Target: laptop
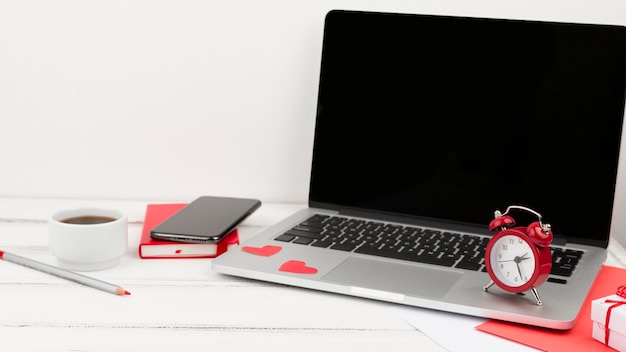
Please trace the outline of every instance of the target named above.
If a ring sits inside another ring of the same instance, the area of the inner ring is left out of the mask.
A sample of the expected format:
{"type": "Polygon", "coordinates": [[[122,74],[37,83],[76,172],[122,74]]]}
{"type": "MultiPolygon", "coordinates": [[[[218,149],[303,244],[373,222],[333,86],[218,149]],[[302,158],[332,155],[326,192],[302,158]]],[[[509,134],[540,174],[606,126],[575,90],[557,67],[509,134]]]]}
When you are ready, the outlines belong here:
{"type": "Polygon", "coordinates": [[[325,18],[308,206],[258,234],[212,261],[212,268],[219,273],[376,300],[563,330],[573,327],[586,296],[606,258],[614,204],[626,90],[626,30],[623,26],[337,10],[332,10],[325,18]],[[495,233],[487,229],[496,211],[505,212],[511,205],[520,207],[509,213],[521,227],[539,218],[552,226],[552,270],[546,281],[536,288],[543,304],[539,305],[530,292],[512,293],[496,286],[483,290],[490,280],[484,261],[484,246],[495,233]]]}

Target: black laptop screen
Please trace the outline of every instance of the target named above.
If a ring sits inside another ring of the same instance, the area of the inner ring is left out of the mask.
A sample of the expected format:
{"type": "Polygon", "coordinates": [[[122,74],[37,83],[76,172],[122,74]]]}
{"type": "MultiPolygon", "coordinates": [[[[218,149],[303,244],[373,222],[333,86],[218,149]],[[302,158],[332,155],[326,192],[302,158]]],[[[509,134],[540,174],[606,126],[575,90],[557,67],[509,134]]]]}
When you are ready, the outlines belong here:
{"type": "Polygon", "coordinates": [[[309,204],[337,209],[361,209],[488,226],[495,209],[504,210],[510,204],[525,205],[540,212],[558,235],[607,245],[612,212],[625,101],[626,73],[626,30],[621,26],[566,24],[524,21],[333,11],[326,17],[309,204]]]}

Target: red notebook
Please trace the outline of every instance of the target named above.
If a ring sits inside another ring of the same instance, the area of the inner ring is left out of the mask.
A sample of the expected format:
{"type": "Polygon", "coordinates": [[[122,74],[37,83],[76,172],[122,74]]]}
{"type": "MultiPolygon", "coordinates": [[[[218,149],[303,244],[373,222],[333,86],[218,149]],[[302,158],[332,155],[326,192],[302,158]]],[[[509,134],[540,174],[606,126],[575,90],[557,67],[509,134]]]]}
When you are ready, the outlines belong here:
{"type": "Polygon", "coordinates": [[[140,242],[138,248],[140,258],[214,258],[226,251],[231,247],[239,244],[238,230],[234,229],[219,242],[214,244],[176,242],[155,240],[150,237],[150,231],[156,226],[183,207],[188,204],[183,203],[177,203],[173,204],[148,204],[147,207],[140,242]]]}

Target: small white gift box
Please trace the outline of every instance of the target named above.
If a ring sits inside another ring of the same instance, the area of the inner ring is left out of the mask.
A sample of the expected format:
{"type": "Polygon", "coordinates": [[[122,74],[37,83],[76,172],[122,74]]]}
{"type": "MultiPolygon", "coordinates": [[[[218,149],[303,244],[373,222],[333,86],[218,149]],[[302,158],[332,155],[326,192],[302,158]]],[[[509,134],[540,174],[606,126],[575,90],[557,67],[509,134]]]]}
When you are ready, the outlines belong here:
{"type": "Polygon", "coordinates": [[[619,351],[626,351],[626,298],[615,294],[591,301],[591,317],[593,324],[592,337],[604,344],[619,351]]]}

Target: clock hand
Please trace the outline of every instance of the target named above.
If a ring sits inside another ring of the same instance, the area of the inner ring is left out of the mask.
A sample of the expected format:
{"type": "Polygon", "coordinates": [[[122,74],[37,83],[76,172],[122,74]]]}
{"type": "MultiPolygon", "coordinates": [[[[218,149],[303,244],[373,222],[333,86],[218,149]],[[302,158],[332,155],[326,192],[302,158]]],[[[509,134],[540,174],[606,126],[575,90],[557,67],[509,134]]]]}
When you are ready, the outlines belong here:
{"type": "Polygon", "coordinates": [[[519,265],[519,261],[516,261],[516,264],[518,272],[520,276],[520,280],[524,280],[521,270],[520,266],[519,265]]]}
{"type": "Polygon", "coordinates": [[[531,259],[530,257],[526,257],[526,255],[529,253],[527,252],[522,256],[516,256],[513,261],[515,262],[520,276],[520,280],[526,282],[521,271],[520,265],[519,264],[520,262],[527,259],[531,259]]]}
{"type": "Polygon", "coordinates": [[[529,253],[526,253],[522,256],[515,256],[514,259],[510,260],[501,260],[497,262],[515,262],[517,269],[517,270],[519,274],[520,280],[525,281],[519,264],[522,260],[529,259],[531,258],[525,256],[529,253]]]}
{"type": "Polygon", "coordinates": [[[497,262],[513,262],[518,263],[525,259],[531,259],[528,257],[524,257],[528,254],[526,252],[522,257],[519,256],[515,256],[514,259],[508,260],[500,260],[497,262]]]}

